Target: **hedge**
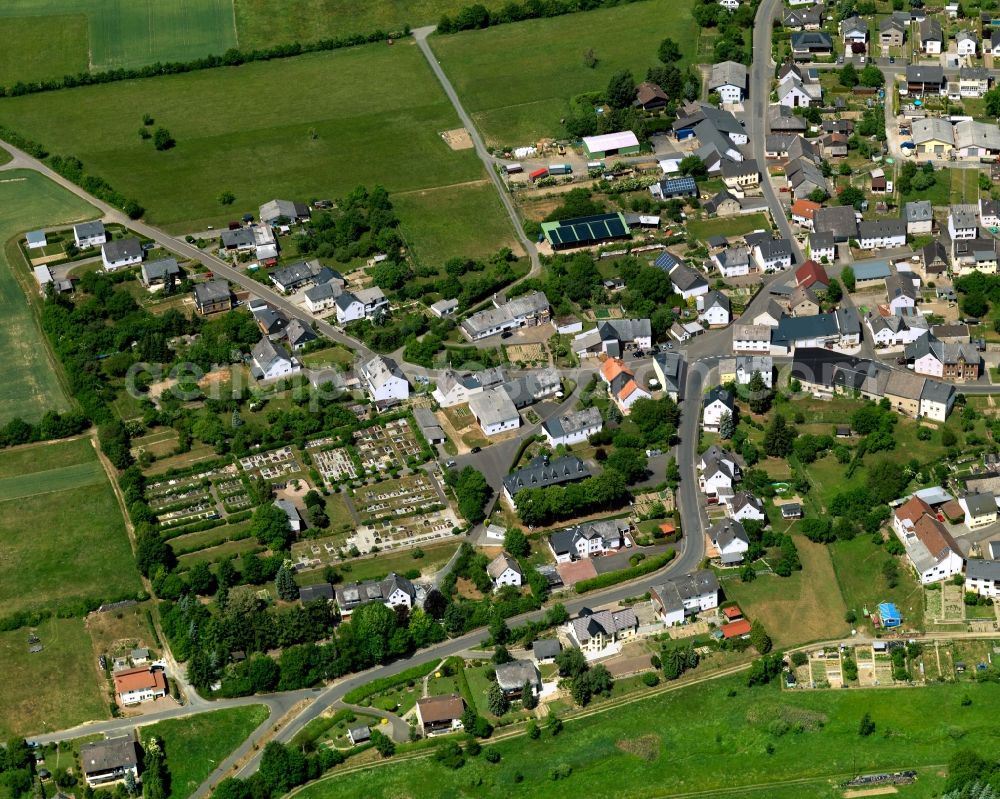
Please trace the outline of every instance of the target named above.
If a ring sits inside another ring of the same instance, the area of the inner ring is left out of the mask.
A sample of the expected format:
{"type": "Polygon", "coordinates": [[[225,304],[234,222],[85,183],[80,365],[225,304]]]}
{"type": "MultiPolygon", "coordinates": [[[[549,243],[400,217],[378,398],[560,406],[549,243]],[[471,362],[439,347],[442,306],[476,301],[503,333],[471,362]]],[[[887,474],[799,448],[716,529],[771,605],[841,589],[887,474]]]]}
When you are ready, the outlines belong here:
{"type": "Polygon", "coordinates": [[[671,549],[664,553],[648,559],[635,566],[622,570],[601,575],[577,582],[574,589],[579,594],[633,580],[658,570],[671,561],[676,555],[675,550],[671,549]]]}
{"type": "Polygon", "coordinates": [[[435,670],[438,661],[434,660],[406,670],[396,675],[377,679],[346,693],[342,701],[349,704],[358,704],[365,699],[384,691],[406,683],[411,680],[421,679],[435,670]]]}

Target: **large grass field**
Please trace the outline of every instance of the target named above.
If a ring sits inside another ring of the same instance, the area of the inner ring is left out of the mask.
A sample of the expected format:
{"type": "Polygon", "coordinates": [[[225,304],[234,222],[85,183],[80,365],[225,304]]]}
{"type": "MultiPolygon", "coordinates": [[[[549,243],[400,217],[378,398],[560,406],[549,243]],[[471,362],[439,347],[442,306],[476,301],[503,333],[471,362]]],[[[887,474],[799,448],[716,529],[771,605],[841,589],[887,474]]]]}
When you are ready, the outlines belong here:
{"type": "Polygon", "coordinates": [[[22,472],[0,479],[0,609],[4,615],[25,609],[61,607],[82,599],[116,597],[142,589],[117,501],[89,440],[40,445],[0,455],[0,474],[10,475],[10,469],[2,465],[9,454],[22,472]],[[38,464],[31,464],[29,452],[39,453],[38,464]]]}
{"type": "Polygon", "coordinates": [[[751,796],[829,796],[830,781],[848,780],[853,774],[929,766],[941,767],[957,748],[972,746],[990,757],[1000,744],[993,708],[1000,697],[1000,686],[987,684],[943,685],[909,690],[781,691],[774,686],[750,690],[738,676],[684,688],[566,723],[560,736],[532,742],[525,735],[493,744],[503,757],[495,766],[479,756],[455,772],[426,758],[382,767],[317,782],[296,795],[302,799],[405,796],[438,797],[587,797],[591,799],[660,796],[741,796],[744,786],[751,796]],[[876,723],[876,734],[864,739],[858,735],[858,721],[867,710],[876,723]],[[822,793],[793,788],[796,780],[825,787],[822,793]],[[557,767],[570,775],[554,780],[551,775],[557,767]],[[967,693],[973,704],[963,707],[960,700],[967,693]],[[783,731],[798,722],[803,732],[783,731]]]}
{"type": "Polygon", "coordinates": [[[694,55],[699,32],[690,14],[690,0],[644,0],[614,8],[499,26],[490,29],[433,38],[432,46],[467,110],[472,114],[486,139],[494,144],[521,145],[563,133],[560,121],[569,111],[569,99],[579,93],[604,90],[611,75],[622,68],[631,69],[638,81],[644,78],[647,68],[656,63],[656,47],[665,36],[675,39],[689,59],[694,55]],[[583,53],[592,47],[598,60],[593,69],[583,65],[583,53]]]}
{"type": "Polygon", "coordinates": [[[141,66],[159,61],[187,61],[210,54],[219,54],[237,44],[233,0],[6,0],[0,7],[0,32],[4,45],[0,58],[0,83],[10,85],[19,80],[27,81],[56,78],[82,71],[141,66]]]}
{"type": "Polygon", "coordinates": [[[141,728],[140,735],[144,742],[154,737],[162,741],[171,780],[168,799],[187,799],[221,762],[233,752],[269,715],[264,705],[252,705],[199,714],[191,717],[161,721],[141,728]]]}
{"type": "MultiPolygon", "coordinates": [[[[0,122],[60,152],[77,155],[91,172],[105,178],[122,193],[138,198],[147,209],[146,220],[178,233],[228,221],[274,197],[303,200],[342,196],[358,185],[382,184],[391,192],[406,192],[485,179],[484,169],[472,150],[452,151],[438,134],[460,126],[456,115],[415,44],[407,40],[390,47],[383,44],[234,67],[0,100],[0,122]],[[176,138],[176,148],[160,153],[136,134],[148,112],[176,138]],[[216,199],[224,189],[234,192],[237,204],[227,209],[216,199]]],[[[440,235],[435,229],[420,243],[421,220],[403,218],[403,224],[417,233],[418,246],[433,247],[440,235]]],[[[500,227],[498,209],[479,232],[500,227]]],[[[417,213],[438,213],[432,202],[421,203],[417,213]]],[[[493,249],[499,245],[483,236],[482,248],[493,249]]],[[[446,206],[462,202],[447,197],[446,206]]]]}
{"type": "MultiPolygon", "coordinates": [[[[0,739],[8,739],[13,735],[28,735],[64,729],[89,720],[101,719],[107,717],[107,706],[99,688],[98,675],[90,641],[82,619],[48,619],[35,629],[43,648],[42,652],[30,653],[27,641],[28,629],[0,633],[0,739]]],[[[0,583],[5,587],[9,580],[5,561],[0,583]]],[[[0,543],[0,552],[7,548],[0,543]]]]}
{"type": "Polygon", "coordinates": [[[5,243],[14,236],[36,227],[49,226],[80,220],[97,214],[93,208],[35,172],[16,170],[0,174],[0,236],[0,309],[4,322],[0,329],[0,348],[4,353],[5,374],[0,389],[0,425],[15,417],[35,422],[48,410],[66,410],[68,401],[59,381],[46,346],[40,343],[42,335],[22,287],[11,269],[24,270],[23,279],[35,285],[16,246],[6,247],[5,243]]]}

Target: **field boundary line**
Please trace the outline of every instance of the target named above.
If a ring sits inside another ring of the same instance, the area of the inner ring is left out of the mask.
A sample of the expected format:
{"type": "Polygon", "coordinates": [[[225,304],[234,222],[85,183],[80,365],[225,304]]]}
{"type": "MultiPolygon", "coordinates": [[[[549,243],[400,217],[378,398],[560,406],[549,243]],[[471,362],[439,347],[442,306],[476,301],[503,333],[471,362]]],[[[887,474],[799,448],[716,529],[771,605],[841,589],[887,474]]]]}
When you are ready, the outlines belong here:
{"type": "Polygon", "coordinates": [[[419,194],[463,187],[480,186],[491,186],[491,181],[487,178],[480,179],[418,189],[414,189],[398,192],[394,192],[393,196],[419,195],[419,194]]]}

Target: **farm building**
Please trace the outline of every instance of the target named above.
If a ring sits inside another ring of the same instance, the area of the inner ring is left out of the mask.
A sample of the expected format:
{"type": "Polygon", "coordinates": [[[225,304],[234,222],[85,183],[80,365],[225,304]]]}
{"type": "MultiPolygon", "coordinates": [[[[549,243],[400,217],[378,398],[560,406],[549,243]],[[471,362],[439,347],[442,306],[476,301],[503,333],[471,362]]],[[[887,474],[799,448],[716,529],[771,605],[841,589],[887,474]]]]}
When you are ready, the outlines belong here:
{"type": "Polygon", "coordinates": [[[543,223],[542,230],[546,239],[556,251],[577,247],[596,245],[604,242],[629,238],[630,230],[621,213],[610,213],[543,223]]]}
{"type": "Polygon", "coordinates": [[[638,154],[640,147],[638,139],[632,131],[624,131],[602,135],[583,137],[583,143],[587,158],[601,158],[620,155],[638,154]]]}

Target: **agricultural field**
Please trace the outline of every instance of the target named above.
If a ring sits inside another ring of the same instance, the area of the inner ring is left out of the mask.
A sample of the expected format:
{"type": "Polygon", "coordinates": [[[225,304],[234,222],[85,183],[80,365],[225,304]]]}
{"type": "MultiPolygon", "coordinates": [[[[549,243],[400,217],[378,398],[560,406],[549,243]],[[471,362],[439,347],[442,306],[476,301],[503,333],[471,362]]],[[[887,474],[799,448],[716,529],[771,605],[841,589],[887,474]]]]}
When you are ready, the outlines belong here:
{"type": "Polygon", "coordinates": [[[160,61],[188,61],[202,56],[221,53],[237,44],[233,0],[132,0],[110,3],[105,0],[8,0],[0,6],[0,32],[6,45],[0,59],[0,75],[4,84],[58,78],[79,72],[138,67],[160,61]]]}
{"type": "Polygon", "coordinates": [[[96,210],[36,172],[15,170],[0,175],[0,206],[5,209],[0,222],[0,240],[5,246],[0,251],[0,308],[4,321],[0,334],[0,347],[5,353],[5,378],[0,389],[0,425],[15,417],[35,422],[48,410],[66,410],[70,406],[47,347],[38,345],[42,335],[25,291],[36,292],[37,287],[22,258],[17,243],[8,239],[33,228],[77,221],[96,216],[96,210]]]}
{"type": "MultiPolygon", "coordinates": [[[[379,44],[266,62],[0,100],[0,120],[11,128],[46,145],[52,152],[72,153],[124,195],[136,197],[147,208],[146,220],[174,232],[186,232],[224,223],[276,196],[304,200],[314,197],[342,196],[357,186],[381,184],[394,194],[485,179],[484,169],[472,150],[452,150],[439,134],[460,126],[456,115],[415,44],[407,39],[390,46],[379,44]],[[177,145],[168,151],[158,151],[137,135],[145,112],[170,131],[177,145]],[[227,208],[217,201],[221,191],[232,191],[237,204],[227,208]],[[269,98],[266,103],[248,101],[249,92],[269,98]]],[[[403,225],[419,231],[421,220],[402,217],[403,225]]]]}
{"type": "Polygon", "coordinates": [[[227,757],[261,724],[268,718],[268,709],[262,705],[251,705],[204,713],[185,718],[165,720],[140,728],[143,742],[155,737],[162,742],[170,777],[170,791],[166,799],[187,799],[220,763],[227,757]]]}
{"type": "MultiPolygon", "coordinates": [[[[102,719],[107,716],[108,705],[99,687],[97,666],[82,619],[61,619],[51,618],[34,627],[0,633],[0,731],[0,738],[7,739],[15,735],[29,735],[69,728],[85,721],[102,719]],[[42,651],[30,653],[27,638],[30,632],[37,636],[42,651]]],[[[8,579],[5,573],[2,582],[6,586],[8,579]]]]}
{"type": "MultiPolygon", "coordinates": [[[[748,690],[740,676],[682,688],[631,703],[627,710],[599,711],[578,720],[568,719],[560,736],[544,739],[545,757],[537,757],[538,744],[523,735],[491,743],[502,755],[498,764],[471,757],[459,771],[451,771],[427,758],[324,779],[302,790],[303,799],[417,795],[429,798],[457,796],[474,781],[477,797],[532,797],[543,784],[547,796],[627,799],[647,795],[652,784],[661,796],[736,795],[744,785],[755,796],[803,796],[802,783],[813,782],[823,789],[810,795],[830,796],[830,786],[858,773],[939,766],[955,751],[973,741],[986,748],[996,743],[992,717],[1000,686],[988,684],[934,685],[908,691],[904,702],[896,691],[865,690],[784,692],[775,686],[748,690]],[[857,722],[868,711],[876,725],[876,734],[860,742],[857,722]],[[962,707],[961,698],[967,692],[973,704],[962,707]],[[801,734],[786,732],[794,724],[802,725],[801,734]],[[565,775],[554,781],[550,774],[557,768],[565,775]]],[[[922,788],[919,793],[901,792],[900,796],[929,796],[922,788]]]]}
{"type": "MultiPolygon", "coordinates": [[[[53,444],[42,444],[0,455],[1,464],[9,454],[24,468],[17,475],[0,478],[0,548],[4,552],[0,581],[0,606],[5,614],[24,610],[68,608],[83,600],[116,599],[142,589],[117,501],[88,438],[53,444]],[[24,463],[31,450],[39,453],[38,464],[24,463]],[[25,535],[25,519],[40,535],[25,535]]],[[[0,474],[10,474],[10,468],[0,467],[0,474]]]]}
{"type": "Polygon", "coordinates": [[[689,12],[689,0],[648,0],[611,8],[559,17],[533,20],[433,38],[431,44],[457,92],[489,144],[517,146],[531,144],[542,138],[564,135],[560,119],[568,115],[570,98],[581,93],[604,90],[612,74],[626,67],[641,81],[648,67],[656,63],[656,50],[662,38],[671,37],[690,59],[695,53],[699,31],[689,12]],[[583,52],[592,47],[598,63],[591,69],[583,64],[583,52]]]}

